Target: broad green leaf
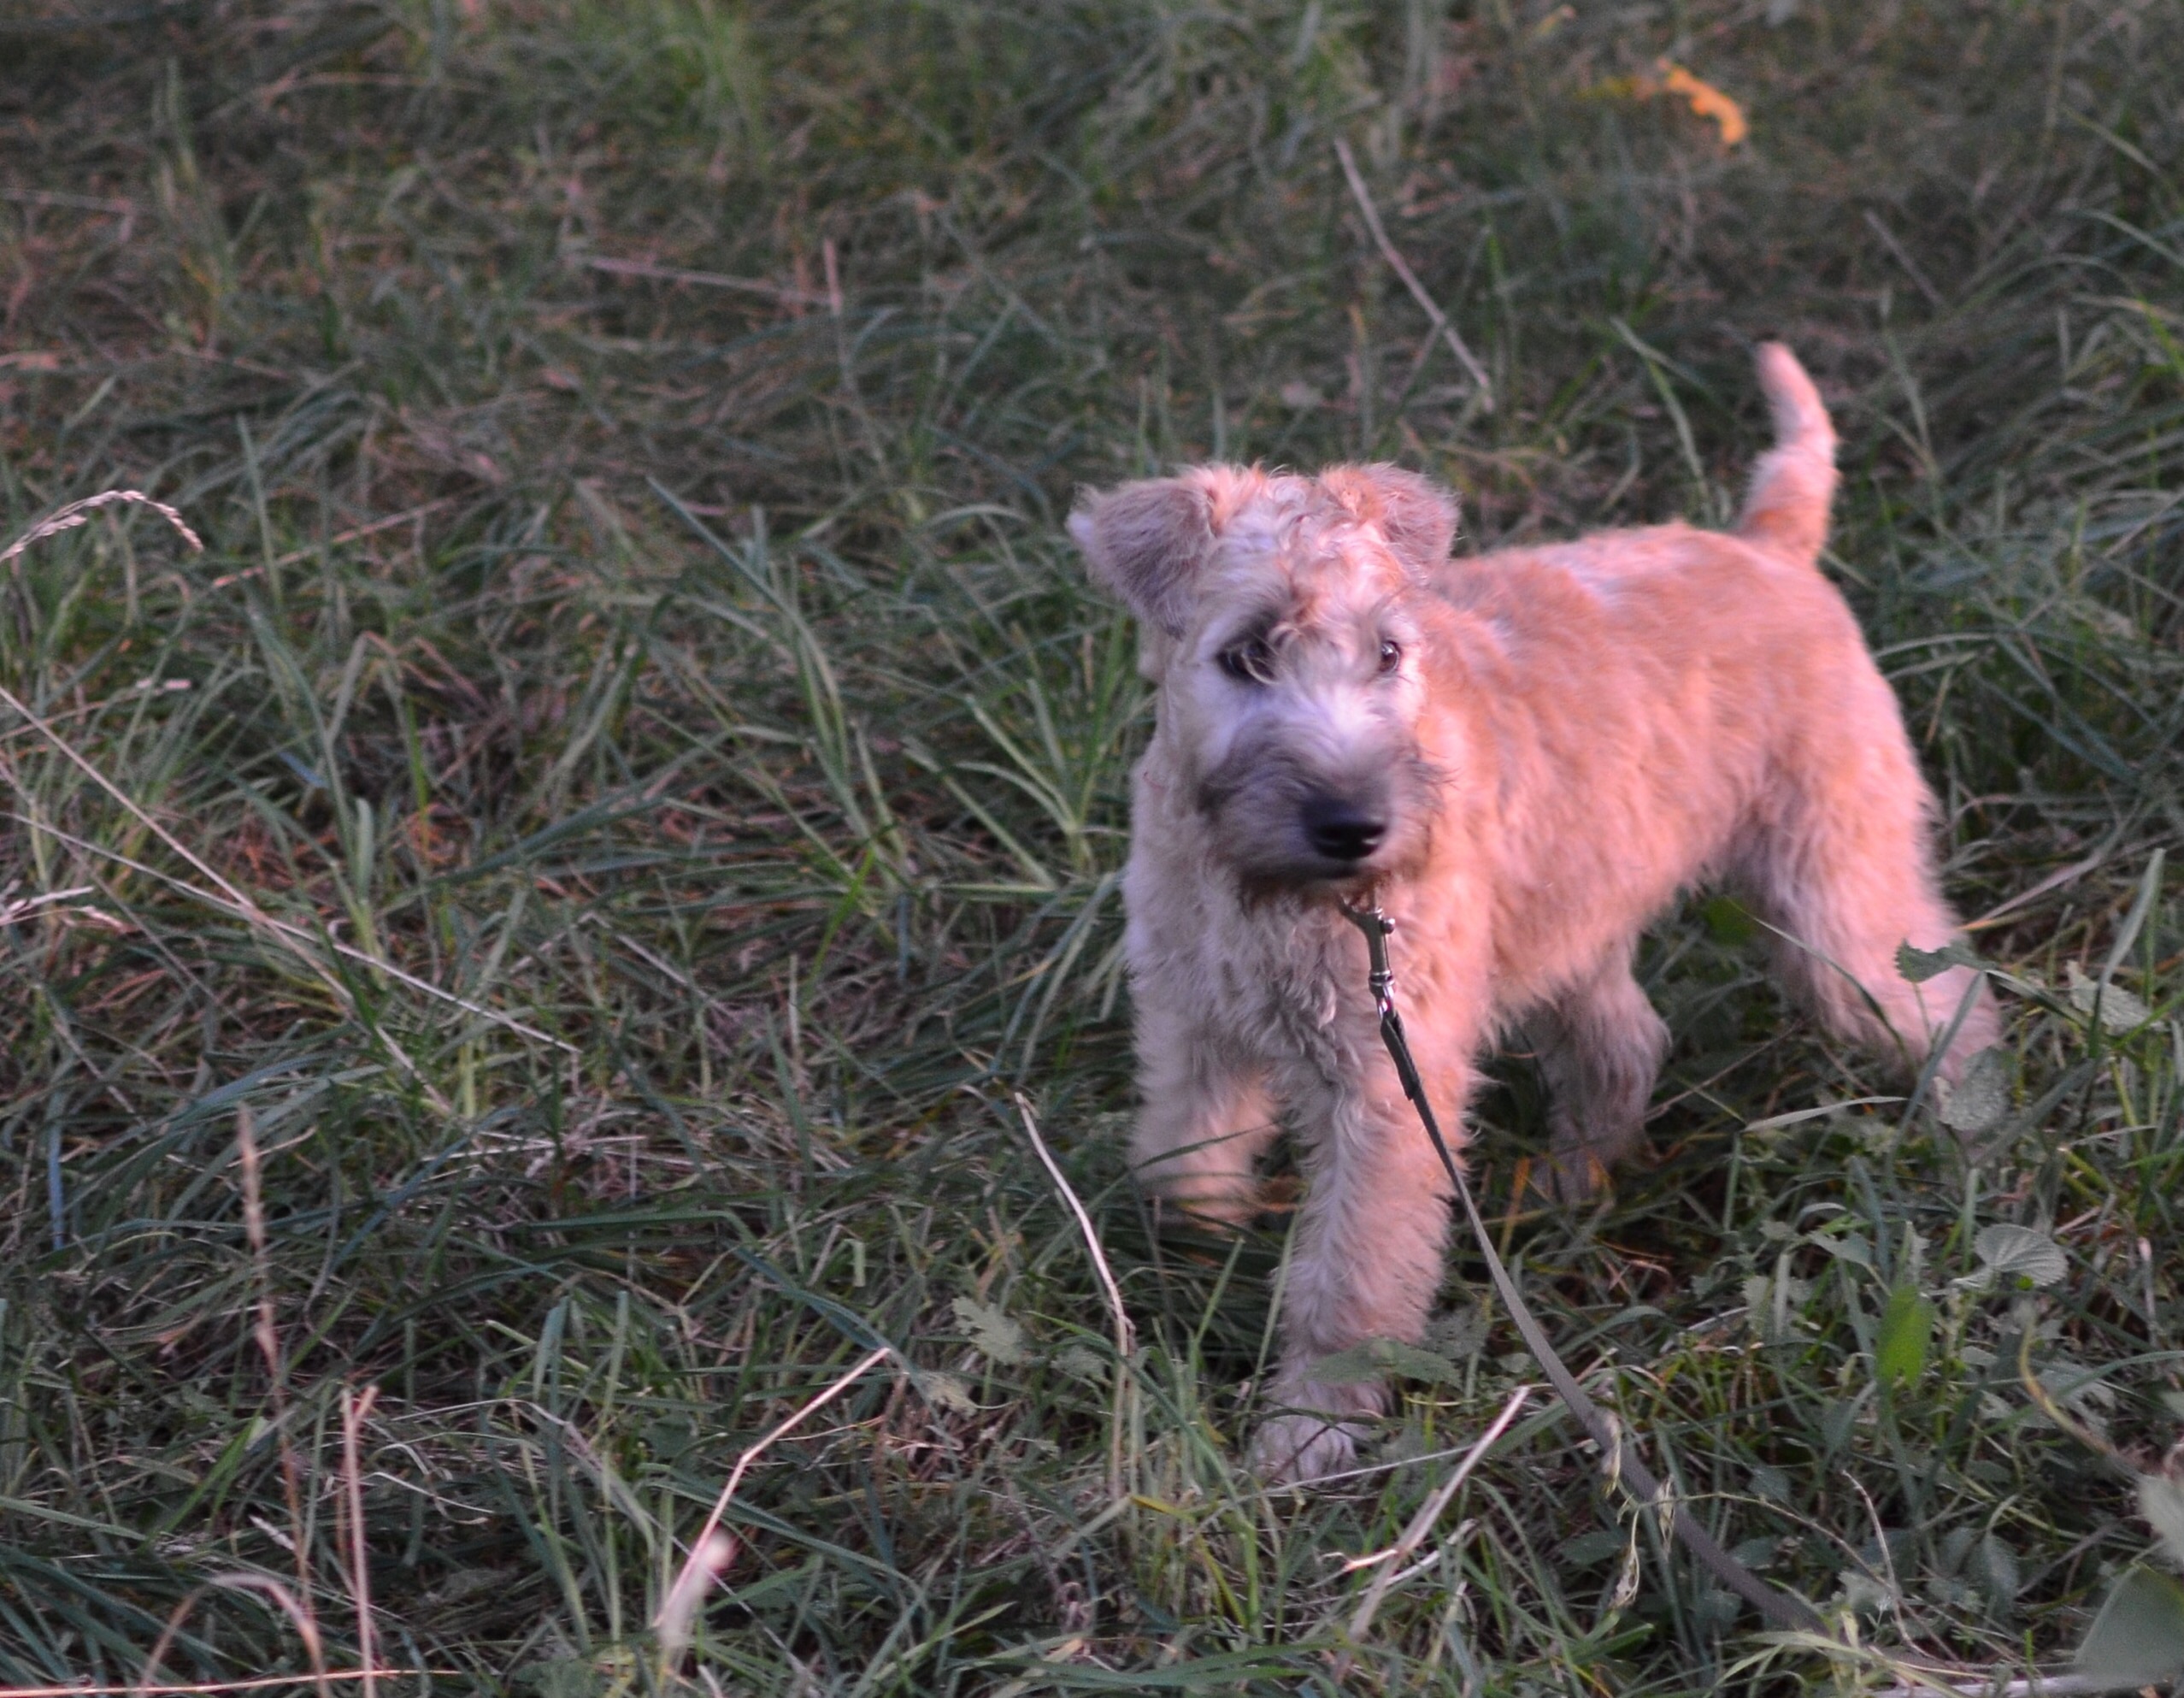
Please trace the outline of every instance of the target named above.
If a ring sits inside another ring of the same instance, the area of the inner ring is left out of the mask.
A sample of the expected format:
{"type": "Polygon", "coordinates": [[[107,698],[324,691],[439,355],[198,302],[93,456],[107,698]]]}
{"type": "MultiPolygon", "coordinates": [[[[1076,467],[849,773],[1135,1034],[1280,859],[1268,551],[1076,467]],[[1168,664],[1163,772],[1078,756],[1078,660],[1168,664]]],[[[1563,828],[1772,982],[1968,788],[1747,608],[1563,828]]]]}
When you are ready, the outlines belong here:
{"type": "Polygon", "coordinates": [[[1021,1364],[1027,1358],[1026,1340],[1022,1327],[997,1306],[984,1303],[968,1296],[959,1296],[953,1300],[952,1312],[974,1347],[992,1360],[1004,1366],[1021,1364]]]}
{"type": "Polygon", "coordinates": [[[1755,1571],[1763,1571],[1772,1563],[1785,1542],[1781,1536],[1763,1534],[1740,1542],[1729,1553],[1737,1561],[1755,1571]]]}
{"type": "Polygon", "coordinates": [[[1622,1530],[1613,1529],[1598,1529],[1575,1536],[1565,1542],[1560,1548],[1560,1554],[1567,1563],[1580,1566],[1606,1560],[1622,1553],[1628,1543],[1627,1535],[1622,1530]]]}
{"type": "Polygon", "coordinates": [[[575,1655],[518,1668],[515,1677],[519,1684],[527,1685],[542,1698],[595,1698],[606,1689],[607,1679],[590,1659],[575,1655]]]}
{"type": "Polygon", "coordinates": [[[2020,1569],[2013,1550],[1991,1532],[1981,1538],[1974,1554],[1973,1566],[1982,1591],[1987,1595],[1991,1610],[1996,1604],[2005,1604],[2015,1599],[2023,1586],[2020,1569]]]}
{"type": "Polygon", "coordinates": [[[2002,1281],[2022,1276],[2037,1288],[2059,1283],[2068,1274],[2068,1258],[2046,1234],[2015,1223],[1997,1223],[1982,1229],[1975,1237],[1973,1248],[1983,1265],[2002,1281]]]}
{"type": "Polygon", "coordinates": [[[1479,1353],[1491,1333],[1491,1318],[1484,1308],[1477,1304],[1470,1304],[1437,1317],[1428,1328],[1425,1341],[1427,1348],[1433,1353],[1453,1362],[1463,1363],[1479,1353]]]}
{"type": "Polygon", "coordinates": [[[1455,1383],[1463,1377],[1457,1366],[1437,1354],[1386,1338],[1373,1338],[1315,1363],[1310,1371],[1312,1379],[1331,1384],[1353,1383],[1395,1376],[1435,1384],[1455,1383]]]}
{"type": "Polygon", "coordinates": [[[1897,952],[1897,968],[1904,978],[1915,984],[1924,982],[1956,966],[1980,969],[1986,964],[1963,943],[1953,940],[1937,952],[1920,950],[1907,942],[1901,943],[1897,952]]]}
{"type": "Polygon", "coordinates": [[[1988,1047],[1972,1057],[1959,1082],[1951,1090],[1940,1114],[1943,1123],[1957,1131],[1970,1134],[1987,1131],[1999,1123],[2010,1110],[2012,1069],[2010,1053],[1999,1047],[1988,1047]]]}
{"type": "Polygon", "coordinates": [[[1885,1386],[1914,1383],[1924,1373],[1935,1315],[1934,1306],[1913,1286],[1898,1287],[1890,1295],[1881,1315],[1875,1341],[1875,1371],[1878,1380],[1885,1386]]]}
{"type": "Polygon", "coordinates": [[[2105,1414],[2115,1408],[2117,1394],[2099,1372],[2058,1353],[2037,1371],[2037,1378],[2052,1397],[2098,1429],[2105,1414]]]}
{"type": "Polygon", "coordinates": [[[1875,1266],[1871,1244],[1862,1235],[1855,1232],[1846,1232],[1840,1235],[1815,1234],[1813,1241],[1839,1259],[1869,1270],[1875,1266]]]}
{"type": "Polygon", "coordinates": [[[2119,1578],[2078,1650],[2074,1661],[2081,1673],[2124,1688],[2164,1683],[2184,1674],[2184,1584],[2143,1566],[2134,1566],[2119,1578]]]}
{"type": "Polygon", "coordinates": [[[915,1371],[912,1376],[913,1385],[926,1401],[938,1408],[964,1415],[975,1414],[980,1408],[965,1383],[958,1375],[938,1371],[915,1371]]]}
{"type": "Polygon", "coordinates": [[[2074,1008],[2090,1020],[2097,1013],[2101,1029],[2110,1032],[2128,1032],[2146,1024],[2153,1017],[2152,1009],[2138,997],[2112,982],[2104,986],[2087,977],[2077,964],[2072,963],[2067,968],[2068,996],[2074,1008]]]}

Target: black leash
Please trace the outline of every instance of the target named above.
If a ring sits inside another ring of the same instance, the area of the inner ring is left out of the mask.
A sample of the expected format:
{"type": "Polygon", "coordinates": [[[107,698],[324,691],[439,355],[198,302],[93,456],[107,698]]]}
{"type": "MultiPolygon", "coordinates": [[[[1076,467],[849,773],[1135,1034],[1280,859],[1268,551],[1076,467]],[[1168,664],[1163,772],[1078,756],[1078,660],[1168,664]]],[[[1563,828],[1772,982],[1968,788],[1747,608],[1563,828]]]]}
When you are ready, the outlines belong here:
{"type": "Polygon", "coordinates": [[[1601,1449],[1604,1470],[1610,1479],[1625,1482],[1641,1502],[1653,1509],[1704,1567],[1780,1628],[1828,1635],[1822,1616],[1802,1599],[1766,1583],[1722,1548],[1673,1497],[1627,1444],[1620,1427],[1598,1408],[1562,1361],[1525,1301],[1496,1248],[1462,1170],[1456,1164],[1428,1101],[1393,999],[1394,981],[1386,941],[1395,927],[1375,903],[1359,910],[1344,904],[1343,911],[1365,937],[1370,964],[1370,988],[1379,1014],[1380,1031],[1404,1091],[1418,1114],[1452,1185],[1488,1266],[1493,1282],[1520,1335],[1561,1399],[1601,1449]]]}

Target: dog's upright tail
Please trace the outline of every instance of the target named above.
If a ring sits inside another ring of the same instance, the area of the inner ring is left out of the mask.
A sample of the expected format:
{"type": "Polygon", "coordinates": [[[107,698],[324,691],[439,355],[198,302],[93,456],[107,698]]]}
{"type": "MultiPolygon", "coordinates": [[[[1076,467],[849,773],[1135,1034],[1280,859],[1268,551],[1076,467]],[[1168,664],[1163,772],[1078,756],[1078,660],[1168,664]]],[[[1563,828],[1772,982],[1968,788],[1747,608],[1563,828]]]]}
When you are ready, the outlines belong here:
{"type": "Polygon", "coordinates": [[[1781,343],[1766,343],[1757,351],[1758,376],[1772,412],[1777,445],[1758,461],[1738,525],[1739,534],[1776,554],[1809,563],[1816,560],[1826,536],[1831,501],[1837,482],[1834,432],[1816,388],[1794,355],[1781,343]]]}

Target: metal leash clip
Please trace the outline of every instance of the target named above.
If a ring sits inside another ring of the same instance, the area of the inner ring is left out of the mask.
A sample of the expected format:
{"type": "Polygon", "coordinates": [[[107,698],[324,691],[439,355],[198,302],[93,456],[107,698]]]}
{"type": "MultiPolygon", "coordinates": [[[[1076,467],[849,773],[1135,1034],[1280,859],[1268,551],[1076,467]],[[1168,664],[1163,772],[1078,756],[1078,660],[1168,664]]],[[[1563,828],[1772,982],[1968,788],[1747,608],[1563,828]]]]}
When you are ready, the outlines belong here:
{"type": "Polygon", "coordinates": [[[1361,907],[1342,903],[1341,912],[1359,929],[1366,941],[1369,966],[1369,986],[1377,1010],[1381,1038],[1397,1070],[1401,1088],[1419,1114],[1451,1182],[1461,1187],[1461,1179],[1431,1109],[1394,1000],[1395,981],[1386,941],[1396,928],[1374,900],[1361,907]]]}
{"type": "Polygon", "coordinates": [[[1369,984],[1377,1008],[1384,1017],[1394,1014],[1393,995],[1394,980],[1386,940],[1395,932],[1394,923],[1385,915],[1376,902],[1369,901],[1363,908],[1343,902],[1340,911],[1362,932],[1367,945],[1370,969],[1369,984]]]}

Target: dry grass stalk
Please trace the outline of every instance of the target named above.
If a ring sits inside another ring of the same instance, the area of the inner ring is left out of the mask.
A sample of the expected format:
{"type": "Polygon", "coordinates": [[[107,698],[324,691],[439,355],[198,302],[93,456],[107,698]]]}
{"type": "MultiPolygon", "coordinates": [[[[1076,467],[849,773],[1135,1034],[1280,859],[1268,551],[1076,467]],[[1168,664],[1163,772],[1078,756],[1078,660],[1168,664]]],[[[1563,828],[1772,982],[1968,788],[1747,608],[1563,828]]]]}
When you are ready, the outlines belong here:
{"type": "Polygon", "coordinates": [[[692,1543],[689,1554],[655,1618],[655,1628],[660,1640],[662,1676],[671,1672],[688,1644],[688,1636],[705,1590],[733,1557],[733,1542],[717,1538],[720,1524],[751,1465],[775,1443],[841,1394],[892,1353],[885,1347],[872,1350],[819,1393],[804,1403],[739,1454],[704,1522],[692,1543]]]}
{"type": "Polygon", "coordinates": [[[460,1673],[457,1670],[343,1669],[315,1672],[309,1677],[271,1676],[203,1683],[132,1683],[125,1686],[87,1683],[57,1685],[21,1685],[0,1687],[0,1698],[216,1698],[221,1695],[291,1688],[309,1683],[344,1683],[373,1676],[380,1678],[460,1673]]]}
{"type": "Polygon", "coordinates": [[[176,509],[133,488],[108,491],[68,504],[38,522],[0,553],[0,565],[12,560],[29,547],[47,538],[87,523],[92,512],[116,504],[141,504],[160,515],[178,532],[192,551],[202,551],[204,544],[176,509]]]}
{"type": "MultiPolygon", "coordinates": [[[[261,1586],[292,1617],[306,1644],[315,1676],[322,1676],[326,1664],[314,1603],[307,1521],[304,1515],[303,1472],[288,1425],[287,1366],[278,1326],[263,1203],[263,1179],[252,1111],[246,1104],[236,1112],[236,1145],[245,1226],[256,1291],[253,1337],[265,1365],[296,1576],[293,1595],[268,1580],[261,1586]]],[[[180,1616],[169,1624],[170,1634],[179,1624],[180,1616]]]]}
{"type": "Polygon", "coordinates": [[[312,1683],[321,1698],[329,1698],[331,1677],[326,1666],[323,1643],[309,1601],[308,1585],[300,1594],[269,1576],[248,1573],[217,1574],[185,1596],[172,1610],[162,1633],[148,1655],[138,1681],[125,1689],[132,1698],[163,1689],[149,1683],[166,1656],[188,1615],[208,1595],[221,1591],[256,1593],[269,1600],[293,1624],[312,1666],[309,1677],[290,1677],[276,1683],[291,1686],[312,1683]]]}
{"type": "Polygon", "coordinates": [[[1351,1570],[1373,1565],[1376,1570],[1348,1624],[1348,1636],[1353,1642],[1363,1641],[1392,1585],[1402,1576],[1404,1565],[1481,1461],[1510,1424],[1537,1388],[1528,1384],[1517,1387],[1492,1423],[1445,1480],[1433,1489],[1392,1547],[1345,1565],[1351,1570]]]}
{"type": "Polygon", "coordinates": [[[375,1688],[375,1625],[372,1613],[368,1550],[363,1512],[360,1446],[361,1431],[380,1393],[377,1386],[368,1386],[359,1394],[352,1388],[343,1388],[340,1412],[343,1449],[342,1484],[350,1559],[349,1581],[356,1613],[357,1643],[366,1698],[374,1698],[375,1688]]]}
{"type": "Polygon", "coordinates": [[[1062,1196],[1076,1224],[1106,1299],[1116,1352],[1110,1424],[1109,1491],[1110,1499],[1119,1501],[1124,1493],[1125,1412],[1136,1336],[1115,1276],[1089,1213],[1048,1148],[1027,1098],[1020,1092],[1012,1094],[1023,1127],[1043,1167],[1062,1196]]]}
{"type": "MultiPolygon", "coordinates": [[[[213,906],[225,909],[279,940],[348,1011],[355,1011],[354,996],[312,952],[309,932],[273,916],[184,844],[5,687],[0,686],[0,705],[5,705],[189,864],[218,887],[218,897],[169,876],[164,881],[213,906]]],[[[574,1055],[575,1047],[510,1017],[448,992],[374,955],[334,940],[327,940],[334,952],[509,1030],[574,1055]]],[[[434,1090],[391,1039],[381,1038],[429,1094],[434,1090]]],[[[439,1105],[450,1115],[453,1110],[439,1099],[439,1105]]]]}

